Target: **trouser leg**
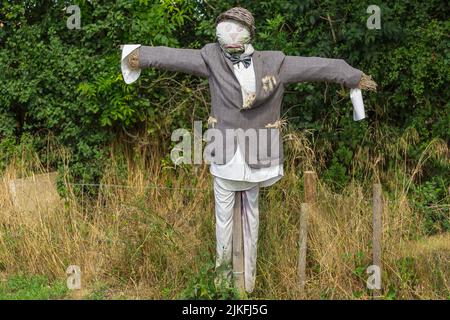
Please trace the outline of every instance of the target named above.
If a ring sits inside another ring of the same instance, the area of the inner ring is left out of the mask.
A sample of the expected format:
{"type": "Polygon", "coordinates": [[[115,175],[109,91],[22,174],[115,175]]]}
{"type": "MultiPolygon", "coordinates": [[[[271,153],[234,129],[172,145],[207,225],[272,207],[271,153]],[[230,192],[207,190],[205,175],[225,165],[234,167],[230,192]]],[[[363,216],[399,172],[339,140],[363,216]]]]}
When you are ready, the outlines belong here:
{"type": "Polygon", "coordinates": [[[245,286],[245,290],[248,292],[252,292],[254,288],[256,276],[257,243],[258,241],[259,215],[258,201],[259,197],[259,186],[256,186],[243,192],[242,203],[243,227],[244,253],[245,286]]]}
{"type": "Polygon", "coordinates": [[[214,181],[215,208],[216,224],[216,267],[226,264],[231,264],[232,260],[232,238],[233,216],[233,212],[235,200],[235,192],[226,190],[222,188],[214,181]]]}

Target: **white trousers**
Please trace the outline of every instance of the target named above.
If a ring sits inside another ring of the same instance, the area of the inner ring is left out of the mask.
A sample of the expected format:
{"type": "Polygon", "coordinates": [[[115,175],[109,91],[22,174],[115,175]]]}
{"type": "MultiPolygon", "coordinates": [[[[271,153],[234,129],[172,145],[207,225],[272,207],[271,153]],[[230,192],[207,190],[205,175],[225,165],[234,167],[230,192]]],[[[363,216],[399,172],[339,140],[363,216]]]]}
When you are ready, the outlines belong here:
{"type": "MultiPolygon", "coordinates": [[[[242,191],[242,199],[243,231],[244,253],[245,289],[248,292],[252,292],[255,284],[256,270],[257,248],[259,221],[259,211],[258,207],[259,189],[259,184],[255,183],[255,185],[249,189],[242,191]]],[[[216,267],[226,264],[232,265],[232,240],[233,218],[233,212],[235,201],[235,195],[236,191],[226,189],[222,186],[214,179],[215,210],[216,222],[216,267]]]]}

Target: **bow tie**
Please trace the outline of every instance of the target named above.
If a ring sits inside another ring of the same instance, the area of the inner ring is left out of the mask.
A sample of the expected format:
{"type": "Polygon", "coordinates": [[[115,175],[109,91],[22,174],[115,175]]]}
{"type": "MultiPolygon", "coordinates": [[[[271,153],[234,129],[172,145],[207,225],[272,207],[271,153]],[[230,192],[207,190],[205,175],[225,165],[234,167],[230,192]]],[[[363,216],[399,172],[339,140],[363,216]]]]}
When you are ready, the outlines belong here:
{"type": "Polygon", "coordinates": [[[242,62],[245,68],[247,68],[250,66],[251,62],[251,55],[239,56],[234,56],[230,54],[226,53],[227,58],[230,59],[233,64],[234,65],[240,63],[238,62],[242,62]]]}

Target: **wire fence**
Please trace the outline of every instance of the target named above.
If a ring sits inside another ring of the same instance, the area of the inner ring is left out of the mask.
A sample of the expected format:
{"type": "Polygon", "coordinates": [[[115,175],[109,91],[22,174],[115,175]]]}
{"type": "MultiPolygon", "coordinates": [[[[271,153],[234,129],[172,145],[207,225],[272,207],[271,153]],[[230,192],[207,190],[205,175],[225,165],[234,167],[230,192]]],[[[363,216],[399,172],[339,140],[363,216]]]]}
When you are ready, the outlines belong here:
{"type": "Polygon", "coordinates": [[[114,188],[135,189],[145,189],[143,190],[150,189],[177,190],[198,191],[206,191],[210,189],[208,188],[186,187],[185,186],[181,187],[179,187],[161,186],[149,184],[144,187],[128,185],[112,184],[106,184],[84,183],[65,183],[65,185],[76,186],[80,186],[97,187],[102,188],[100,187],[114,188]]]}
{"type": "MultiPolygon", "coordinates": [[[[176,187],[156,185],[157,184],[149,184],[143,187],[141,186],[126,185],[118,184],[81,183],[64,183],[65,185],[70,186],[88,187],[103,188],[132,189],[139,190],[143,190],[145,191],[150,189],[159,190],[172,190],[195,191],[200,191],[204,192],[213,190],[212,186],[210,187],[204,188],[185,186],[176,187]]],[[[260,187],[259,193],[265,193],[269,191],[267,187],[260,187]]]]}

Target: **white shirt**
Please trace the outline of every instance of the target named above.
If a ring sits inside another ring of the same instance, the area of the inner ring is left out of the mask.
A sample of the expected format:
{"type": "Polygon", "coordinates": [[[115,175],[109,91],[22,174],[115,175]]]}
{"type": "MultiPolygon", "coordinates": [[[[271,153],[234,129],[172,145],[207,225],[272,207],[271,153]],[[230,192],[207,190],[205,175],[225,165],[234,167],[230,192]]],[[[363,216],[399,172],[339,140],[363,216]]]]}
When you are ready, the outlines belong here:
{"type": "MultiPolygon", "coordinates": [[[[246,190],[251,188],[258,184],[261,186],[268,186],[278,181],[283,175],[283,164],[278,164],[270,167],[254,169],[246,164],[242,153],[238,145],[235,155],[227,164],[220,165],[212,163],[210,169],[211,174],[214,175],[218,183],[224,188],[230,190],[246,190]]],[[[255,94],[256,90],[256,82],[253,62],[252,60],[250,66],[246,69],[242,62],[234,65],[234,73],[241,86],[243,101],[251,94],[255,94]]],[[[132,51],[141,46],[139,43],[134,45],[124,45],[122,49],[121,67],[124,80],[127,84],[134,82],[140,77],[141,69],[133,70],[129,67],[127,57],[132,51]]],[[[350,96],[353,106],[353,118],[356,122],[365,118],[364,106],[360,89],[355,88],[350,90],[350,96]]]]}

